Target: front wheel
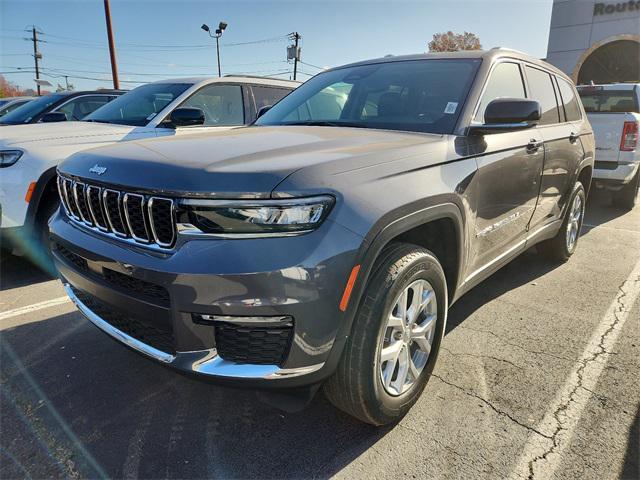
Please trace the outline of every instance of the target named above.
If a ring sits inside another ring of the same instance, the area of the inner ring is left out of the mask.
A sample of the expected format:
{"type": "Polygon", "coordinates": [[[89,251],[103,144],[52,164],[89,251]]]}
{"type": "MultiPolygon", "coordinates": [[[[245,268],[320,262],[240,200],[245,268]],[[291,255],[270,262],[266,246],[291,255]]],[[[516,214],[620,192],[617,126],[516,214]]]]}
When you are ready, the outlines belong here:
{"type": "Polygon", "coordinates": [[[544,256],[552,260],[563,262],[567,261],[570,257],[575,252],[579,238],[581,229],[583,223],[586,200],[584,188],[580,182],[577,182],[569,201],[567,210],[561,227],[556,236],[539,244],[538,251],[544,256]]]}
{"type": "Polygon", "coordinates": [[[435,364],[444,329],[448,304],[445,275],[436,257],[429,251],[411,244],[397,243],[385,249],[375,266],[355,318],[353,328],[336,372],[324,385],[325,394],[335,406],[367,423],[375,425],[389,424],[402,418],[417,400],[426,385],[435,364]]]}

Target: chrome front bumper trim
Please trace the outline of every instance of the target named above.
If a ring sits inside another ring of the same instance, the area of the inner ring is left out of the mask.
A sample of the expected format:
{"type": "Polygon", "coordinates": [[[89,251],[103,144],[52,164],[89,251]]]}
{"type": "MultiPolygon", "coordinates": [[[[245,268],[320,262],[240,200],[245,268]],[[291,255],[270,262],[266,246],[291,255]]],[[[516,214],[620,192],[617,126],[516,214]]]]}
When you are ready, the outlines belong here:
{"type": "Polygon", "coordinates": [[[68,296],[84,316],[96,326],[112,337],[139,352],[153,359],[183,371],[215,377],[246,379],[268,379],[289,378],[309,374],[320,370],[325,364],[321,363],[303,367],[284,369],[274,365],[237,364],[223,359],[217,355],[216,349],[212,349],[184,352],[178,352],[174,355],[168,354],[140,341],[117,329],[97,315],[90,309],[76,296],[68,283],[63,283],[64,287],[68,296]]]}

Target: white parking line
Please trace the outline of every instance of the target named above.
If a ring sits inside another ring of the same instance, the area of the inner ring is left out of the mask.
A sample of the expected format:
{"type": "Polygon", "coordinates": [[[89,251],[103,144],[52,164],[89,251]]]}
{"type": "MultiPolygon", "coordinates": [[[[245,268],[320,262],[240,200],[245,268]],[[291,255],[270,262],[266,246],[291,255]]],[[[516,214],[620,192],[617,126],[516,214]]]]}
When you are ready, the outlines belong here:
{"type": "Polygon", "coordinates": [[[69,297],[65,296],[53,299],[26,306],[3,312],[0,312],[0,321],[39,310],[52,307],[66,303],[70,301],[69,297]]]}
{"type": "Polygon", "coordinates": [[[530,436],[513,473],[512,478],[543,479],[554,478],[554,473],[560,464],[563,453],[570,444],[576,427],[598,381],[632,308],[640,293],[640,261],[638,261],[624,283],[619,288],[619,292],[596,329],[582,355],[575,365],[563,387],[559,392],[536,430],[543,433],[544,437],[534,434],[530,436]]]}

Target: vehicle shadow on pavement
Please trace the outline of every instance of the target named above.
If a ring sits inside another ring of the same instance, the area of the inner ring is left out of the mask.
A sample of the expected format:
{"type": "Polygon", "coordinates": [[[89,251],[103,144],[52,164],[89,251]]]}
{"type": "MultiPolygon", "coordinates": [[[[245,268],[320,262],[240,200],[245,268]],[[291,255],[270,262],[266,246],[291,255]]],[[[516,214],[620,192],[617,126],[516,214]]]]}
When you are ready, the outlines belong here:
{"type": "Polygon", "coordinates": [[[639,404],[634,421],[630,429],[626,453],[625,456],[623,470],[620,477],[622,479],[636,479],[640,478],[640,406],[639,404]]]}
{"type": "Polygon", "coordinates": [[[0,260],[0,291],[8,290],[51,280],[55,277],[51,274],[37,267],[27,258],[9,254],[3,251],[0,260]]]}
{"type": "Polygon", "coordinates": [[[627,211],[617,207],[612,204],[611,195],[609,192],[592,189],[589,195],[586,206],[584,222],[581,234],[583,236],[589,233],[594,227],[602,225],[614,220],[628,213],[627,211]]]}
{"type": "Polygon", "coordinates": [[[389,431],[362,424],[333,407],[319,394],[308,409],[298,413],[286,413],[258,402],[254,392],[224,388],[180,375],[144,358],[109,339],[75,312],[5,330],[1,334],[0,375],[3,384],[1,401],[2,415],[0,470],[5,478],[42,477],[182,478],[306,478],[331,476],[367,450],[389,431]]]}

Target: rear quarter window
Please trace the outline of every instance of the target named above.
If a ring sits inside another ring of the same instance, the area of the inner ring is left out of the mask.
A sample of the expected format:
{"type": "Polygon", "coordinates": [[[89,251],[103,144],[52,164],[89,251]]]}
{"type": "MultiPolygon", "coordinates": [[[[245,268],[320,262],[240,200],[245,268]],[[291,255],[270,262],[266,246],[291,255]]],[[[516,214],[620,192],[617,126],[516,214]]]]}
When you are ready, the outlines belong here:
{"type": "Polygon", "coordinates": [[[567,121],[577,121],[581,119],[581,115],[580,108],[578,103],[579,101],[572,85],[562,78],[558,78],[558,84],[567,121]]]}

